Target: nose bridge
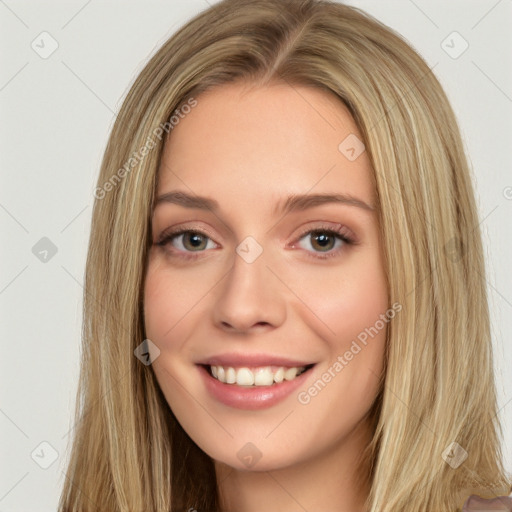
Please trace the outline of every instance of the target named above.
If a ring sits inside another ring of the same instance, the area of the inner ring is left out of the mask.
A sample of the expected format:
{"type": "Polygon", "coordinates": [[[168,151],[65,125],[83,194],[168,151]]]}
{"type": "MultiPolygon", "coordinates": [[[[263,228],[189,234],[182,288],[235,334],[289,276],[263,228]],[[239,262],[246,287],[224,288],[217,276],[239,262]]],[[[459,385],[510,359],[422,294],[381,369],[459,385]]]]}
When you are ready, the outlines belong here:
{"type": "Polygon", "coordinates": [[[237,246],[233,259],[233,264],[225,279],[215,306],[215,321],[224,326],[230,326],[238,330],[246,330],[257,324],[269,324],[277,326],[284,320],[285,310],[284,298],[279,290],[279,282],[268,268],[270,254],[252,237],[247,237],[237,246]]]}

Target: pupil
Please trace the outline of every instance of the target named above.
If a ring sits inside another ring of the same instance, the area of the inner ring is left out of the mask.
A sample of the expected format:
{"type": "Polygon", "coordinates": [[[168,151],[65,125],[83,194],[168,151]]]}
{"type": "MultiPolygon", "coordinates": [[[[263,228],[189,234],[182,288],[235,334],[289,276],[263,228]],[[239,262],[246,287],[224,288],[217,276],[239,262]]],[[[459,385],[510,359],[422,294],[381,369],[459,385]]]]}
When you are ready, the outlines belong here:
{"type": "Polygon", "coordinates": [[[189,243],[186,245],[188,245],[193,248],[199,248],[203,245],[204,241],[202,235],[196,233],[192,233],[184,240],[189,243]]]}
{"type": "Polygon", "coordinates": [[[318,233],[313,236],[315,243],[319,248],[324,249],[328,249],[332,248],[332,246],[333,238],[329,235],[327,235],[323,233],[318,233]]]}

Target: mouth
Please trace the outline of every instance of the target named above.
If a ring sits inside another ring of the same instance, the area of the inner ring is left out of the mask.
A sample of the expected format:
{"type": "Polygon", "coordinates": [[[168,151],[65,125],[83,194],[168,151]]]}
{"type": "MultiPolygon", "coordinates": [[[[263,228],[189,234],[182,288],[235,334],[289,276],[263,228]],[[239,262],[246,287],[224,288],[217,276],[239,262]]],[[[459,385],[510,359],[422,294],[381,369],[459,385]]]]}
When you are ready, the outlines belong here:
{"type": "Polygon", "coordinates": [[[238,366],[234,361],[220,366],[219,361],[213,361],[209,364],[196,364],[208,395],[214,400],[232,408],[250,410],[258,410],[270,408],[291,397],[301,386],[305,386],[308,381],[315,377],[310,377],[316,364],[303,364],[295,362],[281,361],[271,361],[279,365],[268,365],[262,366],[262,360],[246,362],[247,366],[238,366]]]}
{"type": "Polygon", "coordinates": [[[285,381],[291,381],[295,379],[312,368],[315,364],[311,364],[303,366],[295,367],[277,366],[270,366],[248,367],[244,366],[238,367],[215,365],[201,365],[208,373],[211,377],[224,384],[245,387],[269,387],[278,385],[285,381]]]}

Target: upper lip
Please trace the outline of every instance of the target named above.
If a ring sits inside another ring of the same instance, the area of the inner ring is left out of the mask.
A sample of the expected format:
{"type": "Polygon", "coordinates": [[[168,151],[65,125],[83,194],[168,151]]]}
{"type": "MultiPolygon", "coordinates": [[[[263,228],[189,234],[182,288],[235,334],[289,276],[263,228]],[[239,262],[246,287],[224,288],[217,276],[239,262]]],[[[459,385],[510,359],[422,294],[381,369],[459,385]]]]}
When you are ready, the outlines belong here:
{"type": "Polygon", "coordinates": [[[302,361],[269,354],[221,354],[210,357],[199,362],[197,364],[201,365],[231,367],[254,367],[271,366],[298,367],[307,366],[313,364],[309,361],[302,361]]]}

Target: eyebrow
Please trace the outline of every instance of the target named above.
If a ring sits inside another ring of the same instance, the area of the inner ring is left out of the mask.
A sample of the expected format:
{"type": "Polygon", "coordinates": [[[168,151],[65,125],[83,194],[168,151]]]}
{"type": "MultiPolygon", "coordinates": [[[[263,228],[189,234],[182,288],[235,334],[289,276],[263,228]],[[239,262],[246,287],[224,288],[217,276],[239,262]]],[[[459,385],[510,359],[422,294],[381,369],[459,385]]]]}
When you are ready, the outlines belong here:
{"type": "MultiPolygon", "coordinates": [[[[283,214],[295,211],[299,211],[329,203],[337,203],[360,208],[369,211],[374,211],[376,207],[348,194],[292,194],[274,208],[273,214],[283,214]]],[[[216,213],[219,209],[219,204],[216,200],[209,198],[178,191],[171,191],[157,197],[155,204],[155,209],[159,204],[168,203],[175,204],[187,208],[194,208],[208,210],[216,213]]]]}

